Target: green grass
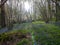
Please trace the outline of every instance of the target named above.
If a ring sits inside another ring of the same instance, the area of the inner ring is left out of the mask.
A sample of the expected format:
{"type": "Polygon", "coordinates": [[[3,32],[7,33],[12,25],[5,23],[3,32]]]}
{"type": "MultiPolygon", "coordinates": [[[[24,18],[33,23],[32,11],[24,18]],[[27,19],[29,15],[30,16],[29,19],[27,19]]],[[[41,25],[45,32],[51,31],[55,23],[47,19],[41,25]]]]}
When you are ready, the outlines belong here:
{"type": "MultiPolygon", "coordinates": [[[[59,27],[52,24],[42,24],[42,26],[41,24],[39,28],[39,25],[34,27],[33,28],[33,29],[35,33],[35,39],[37,43],[37,45],[41,44],[42,45],[60,45],[60,28],[59,27]]],[[[34,22],[34,24],[35,24],[35,23],[34,22]]],[[[36,23],[36,25],[37,25],[37,24],[36,23]]]]}
{"type": "Polygon", "coordinates": [[[31,23],[35,24],[45,24],[45,22],[43,21],[36,21],[31,23]]]}
{"type": "Polygon", "coordinates": [[[17,38],[21,40],[17,43],[15,44],[18,45],[25,45],[23,44],[29,45],[31,43],[32,45],[32,39],[30,38],[21,38],[22,34],[23,35],[27,36],[27,34],[31,34],[32,33],[28,30],[17,30],[19,31],[16,30],[14,31],[9,32],[1,34],[0,35],[0,43],[6,41],[7,42],[8,41],[12,41],[17,40],[14,38],[17,38]]]}
{"type": "MultiPolygon", "coordinates": [[[[34,38],[37,44],[38,45],[60,45],[60,28],[57,26],[53,24],[45,24],[45,23],[41,21],[35,21],[37,22],[27,23],[23,24],[25,23],[21,24],[23,25],[23,30],[18,30],[10,32],[11,33],[8,32],[4,34],[2,34],[2,39],[4,36],[3,35],[7,34],[8,35],[12,33],[14,33],[19,32],[23,34],[30,33],[35,36],[34,37],[34,38]],[[35,34],[32,34],[33,33],[35,34]]],[[[25,39],[21,39],[23,40],[20,42],[19,41],[17,45],[24,45],[26,43],[28,45],[29,44],[29,40],[25,39]]],[[[31,38],[32,38],[32,37],[31,36],[31,38]]],[[[33,42],[33,39],[32,40],[33,42]]]]}

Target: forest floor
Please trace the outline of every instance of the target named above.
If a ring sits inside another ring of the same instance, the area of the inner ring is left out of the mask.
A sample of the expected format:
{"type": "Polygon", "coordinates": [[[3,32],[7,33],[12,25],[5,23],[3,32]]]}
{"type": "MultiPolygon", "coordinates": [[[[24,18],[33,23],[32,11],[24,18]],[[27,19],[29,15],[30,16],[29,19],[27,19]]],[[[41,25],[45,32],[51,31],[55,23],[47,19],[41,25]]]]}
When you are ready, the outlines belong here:
{"type": "Polygon", "coordinates": [[[37,21],[36,22],[28,23],[18,24],[14,24],[13,30],[9,32],[1,34],[0,35],[0,41],[1,43],[0,44],[3,45],[3,44],[8,45],[8,44],[12,45],[60,45],[60,27],[59,29],[60,25],[59,26],[54,24],[47,24],[43,22],[37,21]],[[9,38],[10,37],[12,38],[9,38]],[[13,44],[13,43],[14,43],[15,44],[13,44]]]}

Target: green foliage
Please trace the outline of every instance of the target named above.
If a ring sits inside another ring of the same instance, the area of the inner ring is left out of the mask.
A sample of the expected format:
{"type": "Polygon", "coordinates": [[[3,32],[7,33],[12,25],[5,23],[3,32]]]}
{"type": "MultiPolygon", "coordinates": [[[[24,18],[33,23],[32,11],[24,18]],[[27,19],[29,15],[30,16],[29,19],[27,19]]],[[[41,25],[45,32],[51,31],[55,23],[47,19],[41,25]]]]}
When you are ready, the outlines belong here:
{"type": "Polygon", "coordinates": [[[17,44],[17,43],[15,44],[20,45],[26,44],[29,45],[31,43],[32,45],[32,42],[31,38],[29,39],[26,37],[22,37],[24,36],[28,36],[26,35],[31,33],[27,30],[16,30],[14,31],[9,32],[1,34],[0,35],[0,42],[2,42],[7,41],[5,42],[10,41],[14,41],[18,39],[22,40],[20,41],[21,42],[17,44]]]}
{"type": "MultiPolygon", "coordinates": [[[[0,35],[0,42],[8,41],[11,40],[9,41],[14,40],[16,40],[13,38],[17,37],[19,38],[23,35],[27,36],[26,35],[26,34],[30,34],[31,32],[28,28],[28,26],[25,26],[23,29],[19,30],[15,30],[8,32],[1,34],[0,35]],[[27,29],[28,29],[28,30],[27,31],[27,29]]],[[[30,25],[28,24],[23,24],[25,23],[21,24],[24,26],[25,25],[30,25]]],[[[31,39],[27,40],[31,42],[31,39]]]]}
{"type": "Polygon", "coordinates": [[[42,27],[41,24],[39,28],[39,26],[34,27],[35,35],[35,39],[37,43],[37,45],[39,44],[44,45],[59,45],[60,43],[59,39],[60,41],[60,28],[54,25],[50,24],[42,24],[42,27]],[[39,42],[39,43],[38,44],[38,42],[39,42]]]}
{"type": "MultiPolygon", "coordinates": [[[[46,24],[42,21],[35,21],[37,22],[32,22],[32,26],[31,23],[24,23],[20,25],[23,25],[23,30],[19,30],[8,32],[4,34],[2,34],[0,35],[0,39],[4,39],[8,36],[7,35],[9,36],[11,34],[15,34],[17,31],[19,33],[20,31],[20,34],[25,34],[30,33],[30,34],[34,36],[34,40],[36,41],[37,45],[59,45],[60,43],[60,28],[57,26],[53,24],[46,24]],[[32,34],[32,33],[33,33],[34,34],[32,34]]],[[[21,40],[21,41],[16,44],[19,45],[25,45],[23,44],[29,45],[31,41],[33,43],[30,45],[34,44],[33,41],[32,36],[31,37],[32,40],[26,39],[25,38],[21,40]]],[[[19,36],[19,35],[18,34],[18,36],[19,36]]]]}

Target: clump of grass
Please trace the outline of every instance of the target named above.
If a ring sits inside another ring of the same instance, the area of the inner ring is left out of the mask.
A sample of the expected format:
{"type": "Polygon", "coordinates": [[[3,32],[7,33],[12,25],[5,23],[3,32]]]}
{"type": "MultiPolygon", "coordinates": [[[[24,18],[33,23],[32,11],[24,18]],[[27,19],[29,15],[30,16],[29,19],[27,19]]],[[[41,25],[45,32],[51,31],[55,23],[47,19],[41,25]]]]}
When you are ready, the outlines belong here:
{"type": "Polygon", "coordinates": [[[30,33],[28,30],[15,30],[15,31],[11,31],[11,32],[3,33],[3,34],[0,34],[0,42],[3,42],[3,43],[8,41],[13,41],[18,39],[22,40],[23,39],[23,41],[21,43],[25,42],[26,43],[29,42],[31,38],[27,40],[27,34],[30,33]],[[23,39],[24,37],[25,39],[23,39]],[[24,40],[25,40],[25,41],[24,40]],[[25,41],[26,41],[26,42],[25,41]]]}

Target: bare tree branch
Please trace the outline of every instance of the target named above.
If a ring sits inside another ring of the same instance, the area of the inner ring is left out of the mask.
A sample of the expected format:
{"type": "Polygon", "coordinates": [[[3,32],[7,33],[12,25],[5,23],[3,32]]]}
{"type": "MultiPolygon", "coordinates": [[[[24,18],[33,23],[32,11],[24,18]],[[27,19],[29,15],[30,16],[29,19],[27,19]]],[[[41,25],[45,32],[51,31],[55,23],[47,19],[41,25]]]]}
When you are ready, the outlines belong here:
{"type": "Polygon", "coordinates": [[[7,0],[1,0],[0,5],[0,7],[4,5],[5,4],[7,0]]]}

